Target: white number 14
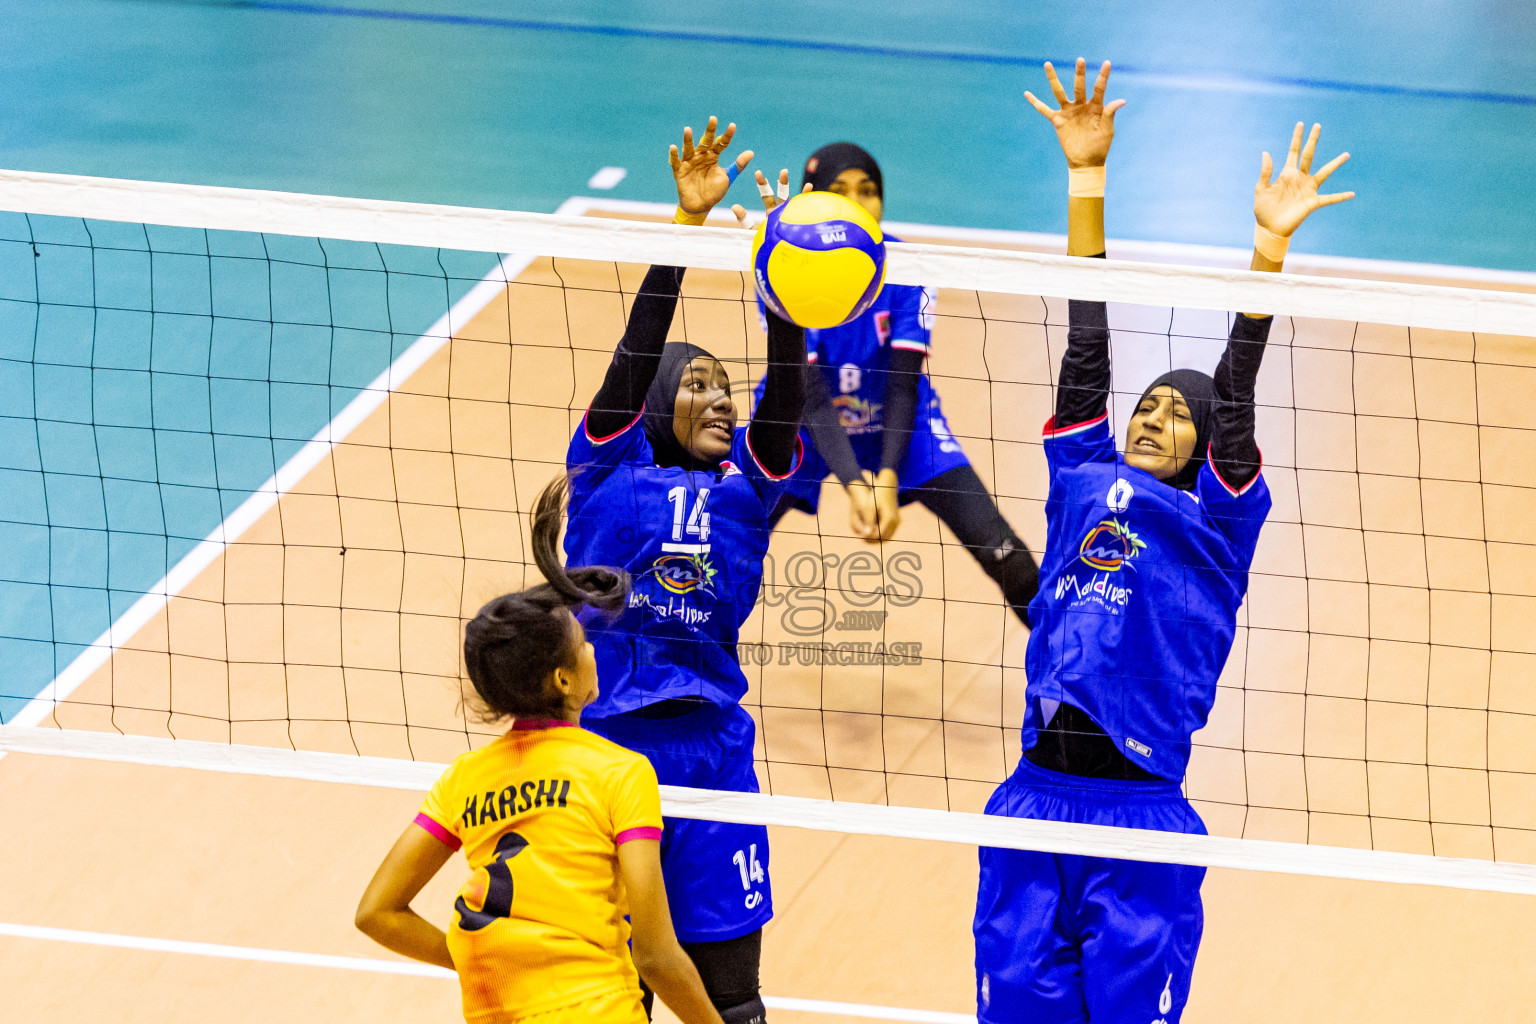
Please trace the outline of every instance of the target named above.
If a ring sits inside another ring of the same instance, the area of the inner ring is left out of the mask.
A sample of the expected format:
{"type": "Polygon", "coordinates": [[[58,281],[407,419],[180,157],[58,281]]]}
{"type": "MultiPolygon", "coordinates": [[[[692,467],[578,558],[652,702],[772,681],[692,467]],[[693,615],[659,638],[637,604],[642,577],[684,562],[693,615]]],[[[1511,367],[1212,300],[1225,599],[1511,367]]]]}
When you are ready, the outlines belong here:
{"type": "Polygon", "coordinates": [[[710,529],[710,515],[707,509],[709,489],[704,487],[698,491],[691,510],[687,511],[687,498],[690,489],[683,486],[675,486],[667,494],[673,505],[673,518],[672,541],[682,542],[685,529],[688,535],[697,537],[700,543],[708,543],[710,529]],[[685,527],[685,510],[687,514],[685,527]]]}
{"type": "Polygon", "coordinates": [[[750,890],[754,883],[761,884],[765,879],[765,873],[757,857],[756,844],[750,844],[750,852],[738,850],[733,856],[733,861],[738,868],[744,889],[750,890]]]}

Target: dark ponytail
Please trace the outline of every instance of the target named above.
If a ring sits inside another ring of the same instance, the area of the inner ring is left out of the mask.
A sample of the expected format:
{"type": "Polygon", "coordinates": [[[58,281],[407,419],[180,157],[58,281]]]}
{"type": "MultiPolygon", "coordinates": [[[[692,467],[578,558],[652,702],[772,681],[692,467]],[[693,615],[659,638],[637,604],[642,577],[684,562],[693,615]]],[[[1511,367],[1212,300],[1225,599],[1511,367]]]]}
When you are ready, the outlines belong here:
{"type": "Polygon", "coordinates": [[[532,513],[531,547],[536,564],[547,582],[491,600],[465,628],[464,655],[468,674],[485,709],[485,719],[556,717],[563,709],[562,695],[547,683],[555,669],[572,667],[576,655],[573,608],[584,605],[615,613],[623,607],[630,588],[630,575],[620,568],[584,567],[568,570],[561,562],[557,548],[569,484],[563,473],[541,491],[532,513]]]}

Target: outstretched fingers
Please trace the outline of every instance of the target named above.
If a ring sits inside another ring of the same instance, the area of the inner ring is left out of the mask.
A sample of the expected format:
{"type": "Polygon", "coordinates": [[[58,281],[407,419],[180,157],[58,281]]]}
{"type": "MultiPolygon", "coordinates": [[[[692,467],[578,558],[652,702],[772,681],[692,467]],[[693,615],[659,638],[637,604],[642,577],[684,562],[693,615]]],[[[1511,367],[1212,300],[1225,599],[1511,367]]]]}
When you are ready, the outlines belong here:
{"type": "Polygon", "coordinates": [[[1086,87],[1086,62],[1084,58],[1078,58],[1075,64],[1074,81],[1074,102],[1081,103],[1087,99],[1086,87]]]}
{"type": "Polygon", "coordinates": [[[716,116],[710,116],[706,126],[706,130],[702,139],[698,147],[705,150],[713,149],[715,144],[717,126],[718,122],[716,116]]]}
{"type": "Polygon", "coordinates": [[[1261,170],[1259,182],[1259,187],[1266,188],[1271,184],[1273,169],[1273,159],[1271,155],[1268,151],[1263,151],[1261,161],[1261,170]]]}
{"type": "Polygon", "coordinates": [[[1030,91],[1026,91],[1024,95],[1026,99],[1041,115],[1054,122],[1055,115],[1059,112],[1049,107],[1040,100],[1030,91]]]}
{"type": "Polygon", "coordinates": [[[1314,122],[1300,155],[1299,170],[1303,173],[1309,173],[1320,134],[1320,124],[1314,122]]]}
{"type": "Polygon", "coordinates": [[[1286,170],[1297,169],[1304,128],[1303,122],[1297,122],[1294,128],[1285,166],[1286,170]]]}
{"type": "MultiPolygon", "coordinates": [[[[736,132],[737,128],[736,124],[732,121],[715,141],[714,148],[717,153],[723,152],[730,144],[736,132]]],[[[711,118],[711,123],[715,119],[711,118]]]]}
{"type": "Polygon", "coordinates": [[[1332,173],[1350,159],[1350,153],[1344,152],[1327,163],[1313,176],[1315,183],[1319,186],[1325,182],[1332,173]]]}
{"type": "Polygon", "coordinates": [[[1111,69],[1111,63],[1106,60],[1101,66],[1093,87],[1092,102],[1097,105],[1103,105],[1106,88],[1111,69]]]}
{"type": "Polygon", "coordinates": [[[1356,194],[1353,190],[1347,192],[1317,196],[1317,207],[1320,207],[1337,204],[1354,198],[1356,194]]]}
{"type": "Polygon", "coordinates": [[[1055,98],[1059,106],[1066,106],[1070,101],[1061,83],[1051,62],[1047,61],[1043,66],[1055,98]]]}

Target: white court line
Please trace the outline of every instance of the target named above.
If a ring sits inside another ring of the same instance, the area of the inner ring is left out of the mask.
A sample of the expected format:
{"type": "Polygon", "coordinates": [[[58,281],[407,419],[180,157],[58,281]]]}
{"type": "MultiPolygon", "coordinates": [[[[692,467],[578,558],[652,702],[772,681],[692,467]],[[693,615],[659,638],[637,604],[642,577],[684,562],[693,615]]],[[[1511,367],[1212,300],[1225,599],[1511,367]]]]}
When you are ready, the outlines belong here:
{"type": "MultiPolygon", "coordinates": [[[[456,979],[455,971],[419,962],[386,960],[157,938],[0,922],[0,935],[25,939],[259,962],[443,979],[456,979]]],[[[763,1001],[769,1009],[932,1024],[975,1024],[975,1016],[967,1014],[783,997],[764,996],[763,1001]]]]}
{"type": "Polygon", "coordinates": [[[354,398],[307,443],[117,619],[11,719],[11,725],[35,726],[110,659],[114,652],[154,618],[164,607],[252,526],[388,399],[389,395],[419,369],[449,341],[455,329],[461,329],[499,295],[535,257],[508,255],[354,398]]]}

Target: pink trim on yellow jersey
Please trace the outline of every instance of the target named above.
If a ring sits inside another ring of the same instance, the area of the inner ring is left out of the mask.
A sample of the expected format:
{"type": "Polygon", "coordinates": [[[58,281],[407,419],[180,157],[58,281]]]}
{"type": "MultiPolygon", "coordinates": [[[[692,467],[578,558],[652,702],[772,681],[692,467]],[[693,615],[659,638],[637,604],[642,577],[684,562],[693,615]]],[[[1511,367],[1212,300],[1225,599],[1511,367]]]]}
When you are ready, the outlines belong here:
{"type": "Polygon", "coordinates": [[[425,813],[419,811],[413,822],[454,851],[461,848],[461,841],[444,826],[425,813]]]}
{"type": "Polygon", "coordinates": [[[620,845],[636,840],[647,840],[660,841],[662,837],[662,829],[649,826],[641,826],[628,829],[618,833],[615,838],[615,844],[620,845]]]}

